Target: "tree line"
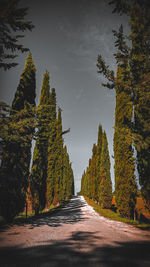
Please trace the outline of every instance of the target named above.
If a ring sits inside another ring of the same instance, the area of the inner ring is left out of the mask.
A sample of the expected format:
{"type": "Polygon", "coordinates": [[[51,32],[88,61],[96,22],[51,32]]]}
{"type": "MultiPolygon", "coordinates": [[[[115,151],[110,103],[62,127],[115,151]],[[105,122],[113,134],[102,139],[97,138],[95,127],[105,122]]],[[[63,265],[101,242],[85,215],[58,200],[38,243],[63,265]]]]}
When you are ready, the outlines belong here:
{"type": "Polygon", "coordinates": [[[37,214],[45,208],[49,209],[51,204],[55,205],[69,199],[74,193],[74,177],[66,146],[64,146],[63,135],[70,130],[63,131],[62,127],[61,108],[56,109],[56,94],[54,88],[50,89],[49,75],[48,71],[44,74],[41,91],[39,104],[36,108],[35,102],[36,92],[36,79],[35,75],[36,71],[31,53],[29,53],[25,65],[25,67],[21,75],[19,84],[16,91],[11,107],[4,103],[1,103],[0,123],[1,129],[1,146],[0,191],[0,214],[8,221],[12,220],[18,214],[23,211],[26,203],[27,189],[30,189],[32,208],[37,214]],[[35,143],[32,163],[30,171],[31,157],[31,149],[33,139],[35,143]]]}
{"type": "MultiPolygon", "coordinates": [[[[147,207],[150,207],[150,129],[150,77],[150,6],[149,1],[145,0],[126,1],[114,0],[109,3],[115,5],[113,13],[126,14],[129,18],[130,33],[127,37],[123,31],[123,26],[121,25],[118,31],[113,31],[115,41],[116,53],[114,54],[117,66],[116,76],[114,73],[105,62],[101,55],[98,56],[97,66],[98,68],[98,73],[103,74],[106,79],[106,83],[101,84],[110,89],[115,88],[116,94],[115,122],[114,141],[115,181],[115,194],[118,210],[121,215],[125,217],[132,218],[134,215],[137,193],[137,186],[135,168],[137,167],[142,196],[145,200],[147,204],[147,207]]],[[[82,189],[84,194],[84,179],[89,176],[90,170],[90,166],[87,171],[83,176],[82,181],[82,189]]],[[[99,181],[96,183],[100,184],[102,179],[99,176],[99,181]]],[[[108,196],[110,194],[106,187],[105,189],[108,196]]],[[[94,180],[98,180],[96,174],[94,180]]],[[[94,197],[88,193],[88,197],[94,197]]],[[[94,185],[91,184],[90,191],[94,185]]],[[[97,193],[95,193],[96,200],[99,200],[96,196],[97,193]]]]}
{"type": "Polygon", "coordinates": [[[104,208],[110,208],[112,204],[112,185],[110,171],[110,160],[106,132],[102,130],[102,126],[100,124],[99,126],[98,133],[98,137],[97,144],[94,144],[93,146],[91,159],[89,161],[89,165],[84,173],[83,173],[81,181],[81,194],[82,194],[97,202],[104,208]]]}

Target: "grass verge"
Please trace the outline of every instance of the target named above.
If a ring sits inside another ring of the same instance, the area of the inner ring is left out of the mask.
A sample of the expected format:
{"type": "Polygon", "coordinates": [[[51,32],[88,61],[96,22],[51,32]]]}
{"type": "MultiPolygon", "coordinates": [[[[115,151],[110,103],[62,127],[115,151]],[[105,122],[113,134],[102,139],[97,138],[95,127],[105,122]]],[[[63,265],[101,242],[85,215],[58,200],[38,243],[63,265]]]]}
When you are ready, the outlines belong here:
{"type": "Polygon", "coordinates": [[[85,199],[89,205],[93,207],[96,212],[105,217],[112,220],[126,223],[141,229],[144,230],[150,230],[150,223],[139,222],[138,220],[132,220],[125,218],[124,218],[119,214],[110,209],[103,209],[96,203],[92,200],[88,198],[85,195],[84,197],[85,199]]]}
{"type": "Polygon", "coordinates": [[[39,215],[34,215],[36,214],[32,212],[28,212],[27,219],[25,212],[21,213],[17,216],[14,219],[12,223],[8,225],[5,221],[1,215],[0,218],[0,228],[6,228],[14,224],[28,224],[33,223],[36,219],[43,218],[45,217],[54,215],[55,213],[59,211],[64,207],[70,202],[70,200],[66,200],[68,201],[65,201],[58,206],[51,206],[49,210],[48,211],[44,210],[39,213],[39,215]]]}

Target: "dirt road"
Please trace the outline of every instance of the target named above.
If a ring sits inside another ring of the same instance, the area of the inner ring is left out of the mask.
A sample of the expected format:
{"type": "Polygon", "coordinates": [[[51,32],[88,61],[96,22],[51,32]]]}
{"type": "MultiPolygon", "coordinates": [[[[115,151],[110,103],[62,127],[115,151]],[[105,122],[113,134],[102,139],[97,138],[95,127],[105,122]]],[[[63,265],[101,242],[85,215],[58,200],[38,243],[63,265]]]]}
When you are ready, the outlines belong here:
{"type": "Polygon", "coordinates": [[[17,224],[0,232],[0,266],[6,267],[7,266],[40,266],[44,267],[63,266],[69,267],[74,266],[78,267],[83,266],[89,267],[108,266],[120,267],[124,266],[128,267],[133,266],[140,267],[150,266],[150,232],[139,230],[131,226],[119,222],[115,222],[104,218],[95,213],[91,207],[87,205],[83,197],[74,197],[66,207],[52,216],[45,217],[26,224],[17,224]]]}

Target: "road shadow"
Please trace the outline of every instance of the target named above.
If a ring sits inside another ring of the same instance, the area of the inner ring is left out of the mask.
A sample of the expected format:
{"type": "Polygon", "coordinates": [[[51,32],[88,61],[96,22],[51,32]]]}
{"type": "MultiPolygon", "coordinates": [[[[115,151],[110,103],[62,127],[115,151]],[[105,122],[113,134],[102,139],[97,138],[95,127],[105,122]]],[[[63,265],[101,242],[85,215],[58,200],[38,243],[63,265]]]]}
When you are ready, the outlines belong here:
{"type": "Polygon", "coordinates": [[[62,225],[63,224],[72,224],[76,223],[80,221],[83,221],[87,219],[84,215],[84,218],[83,215],[82,208],[86,205],[80,198],[75,196],[66,204],[66,203],[56,208],[52,211],[44,212],[46,213],[39,214],[39,216],[35,216],[25,219],[16,219],[12,225],[6,225],[3,227],[1,227],[0,232],[8,231],[7,230],[7,229],[15,225],[22,226],[29,225],[31,230],[35,227],[38,227],[46,225],[52,227],[58,227],[62,225]]]}
{"type": "Polygon", "coordinates": [[[33,266],[46,267],[44,266],[57,267],[80,267],[84,266],[89,267],[129,267],[146,267],[150,266],[150,255],[149,251],[150,245],[150,241],[137,242],[133,241],[129,242],[116,242],[112,245],[99,245],[103,243],[99,241],[104,238],[101,237],[97,237],[95,232],[74,232],[71,237],[63,241],[46,241],[44,245],[39,243],[39,246],[27,248],[14,247],[6,248],[7,247],[0,248],[0,267],[13,266],[20,267],[33,266]]]}

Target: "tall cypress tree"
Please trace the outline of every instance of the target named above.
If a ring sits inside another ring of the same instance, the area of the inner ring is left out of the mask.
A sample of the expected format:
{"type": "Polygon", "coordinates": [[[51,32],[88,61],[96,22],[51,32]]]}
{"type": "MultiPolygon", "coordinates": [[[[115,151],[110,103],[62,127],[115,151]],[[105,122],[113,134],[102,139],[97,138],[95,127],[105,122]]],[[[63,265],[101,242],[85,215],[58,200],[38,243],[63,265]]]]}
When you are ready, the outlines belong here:
{"type": "Polygon", "coordinates": [[[98,190],[100,182],[100,164],[101,160],[102,146],[102,127],[103,126],[99,125],[98,132],[97,148],[96,163],[96,174],[95,189],[95,200],[98,201],[99,201],[98,190]]]}
{"type": "Polygon", "coordinates": [[[49,208],[53,201],[54,197],[54,190],[55,172],[55,165],[57,157],[57,153],[56,134],[56,93],[54,88],[52,88],[52,90],[50,94],[50,98],[51,114],[51,122],[49,135],[48,146],[48,157],[47,176],[47,185],[46,200],[46,204],[47,208],[49,208]]]}
{"type": "Polygon", "coordinates": [[[132,100],[134,108],[134,130],[133,135],[135,140],[134,144],[137,151],[137,165],[139,176],[139,180],[141,187],[141,191],[149,206],[150,206],[150,159],[149,155],[150,147],[149,133],[150,103],[149,89],[150,57],[150,51],[149,47],[150,39],[149,29],[150,17],[150,5],[148,0],[123,1],[114,0],[110,2],[115,5],[114,12],[121,14],[125,14],[129,16],[130,20],[130,33],[129,40],[131,40],[131,48],[129,58],[132,86],[133,97],[132,100]]]}
{"type": "Polygon", "coordinates": [[[106,135],[107,134],[102,132],[102,127],[103,126],[99,125],[98,132],[98,138],[97,145],[93,144],[92,157],[89,161],[89,165],[87,169],[84,172],[82,176],[81,183],[81,193],[91,199],[95,200],[101,204],[104,208],[109,208],[111,207],[112,199],[112,184],[110,174],[110,161],[108,149],[108,144],[106,135]]]}
{"type": "Polygon", "coordinates": [[[62,109],[58,108],[58,115],[56,125],[56,155],[55,172],[54,190],[54,203],[60,203],[62,199],[63,191],[62,187],[63,187],[62,183],[63,179],[63,146],[62,129],[62,125],[61,110],[62,109]]]}
{"type": "MultiPolygon", "coordinates": [[[[111,73],[101,57],[98,58],[98,64],[99,72],[104,74],[107,79],[111,81],[116,90],[116,100],[115,121],[114,144],[115,170],[115,185],[117,206],[120,213],[124,216],[129,217],[133,216],[136,200],[136,186],[134,172],[134,167],[132,130],[132,116],[133,112],[132,95],[132,90],[130,73],[129,58],[129,53],[128,48],[125,42],[123,32],[123,27],[121,26],[118,32],[114,31],[114,36],[116,37],[115,46],[119,49],[115,55],[118,67],[117,77],[112,79],[112,82],[109,78],[111,73]]],[[[109,88],[113,88],[107,84],[105,85],[109,88]]]]}
{"type": "MultiPolygon", "coordinates": [[[[11,220],[20,212],[24,209],[25,202],[28,183],[29,172],[29,168],[31,156],[31,142],[32,140],[34,127],[32,126],[30,130],[23,129],[23,134],[29,134],[28,142],[24,143],[20,141],[12,142],[8,142],[4,148],[1,169],[0,203],[0,211],[2,216],[7,220],[11,220]]],[[[33,115],[32,111],[28,113],[25,111],[29,111],[29,105],[35,106],[35,68],[32,57],[30,52],[26,61],[25,67],[22,74],[20,78],[20,82],[17,89],[12,105],[12,111],[10,117],[16,118],[15,115],[20,111],[24,119],[33,115]]],[[[18,122],[19,117],[17,117],[18,122]]]]}
{"type": "Polygon", "coordinates": [[[69,189],[67,193],[67,184],[69,176],[69,156],[67,152],[67,148],[66,145],[63,149],[63,192],[62,197],[63,195],[62,199],[65,200],[66,197],[69,196],[69,189]]]}
{"type": "Polygon", "coordinates": [[[128,126],[128,121],[131,125],[132,115],[132,111],[131,92],[128,88],[127,84],[124,80],[124,70],[120,67],[118,67],[117,77],[116,82],[116,100],[115,121],[114,144],[115,171],[115,184],[116,200],[118,209],[121,214],[126,217],[133,217],[136,201],[136,185],[134,172],[135,166],[133,154],[133,150],[131,134],[130,128],[128,126]]]}
{"type": "Polygon", "coordinates": [[[96,163],[97,147],[95,143],[93,146],[92,153],[92,155],[90,167],[90,180],[91,186],[90,184],[91,192],[91,197],[94,201],[95,199],[96,183],[96,163]]]}
{"type": "Polygon", "coordinates": [[[135,145],[137,152],[137,165],[139,176],[139,181],[141,186],[141,190],[144,197],[145,198],[150,209],[150,152],[150,127],[149,129],[150,121],[150,96],[149,92],[150,80],[150,45],[149,47],[150,39],[150,30],[148,26],[150,22],[149,1],[135,1],[130,8],[130,24],[131,32],[130,37],[132,44],[131,52],[130,57],[130,64],[132,76],[132,80],[134,99],[133,97],[134,105],[134,129],[135,145]]]}
{"type": "Polygon", "coordinates": [[[114,31],[114,34],[116,38],[116,47],[118,47],[118,51],[115,55],[118,65],[116,81],[115,87],[116,91],[116,100],[115,121],[114,144],[115,170],[116,198],[118,209],[121,214],[126,217],[133,217],[136,201],[136,185],[134,172],[135,170],[135,164],[133,154],[133,144],[132,131],[133,109],[133,105],[132,101],[133,93],[132,87],[130,70],[129,61],[129,53],[124,38],[122,24],[118,33],[114,31]]]}
{"type": "Polygon", "coordinates": [[[74,195],[74,178],[72,169],[71,164],[69,158],[69,157],[66,146],[64,148],[63,165],[63,178],[62,176],[63,180],[63,200],[65,200],[66,198],[66,200],[70,199],[71,196],[74,195]]]}
{"type": "Polygon", "coordinates": [[[104,130],[102,138],[102,149],[101,153],[100,170],[100,176],[99,193],[99,199],[100,205],[104,208],[110,208],[112,203],[112,185],[110,171],[110,160],[108,148],[108,144],[106,134],[104,130]]]}
{"type": "Polygon", "coordinates": [[[32,197],[32,202],[33,210],[34,208],[36,214],[45,207],[46,203],[46,188],[47,170],[47,166],[48,144],[48,140],[50,128],[51,116],[50,112],[51,108],[50,103],[50,94],[49,89],[50,91],[49,78],[49,73],[47,72],[44,74],[42,86],[41,90],[40,101],[37,111],[38,132],[34,150],[32,167],[31,171],[30,182],[30,186],[32,197]]]}

